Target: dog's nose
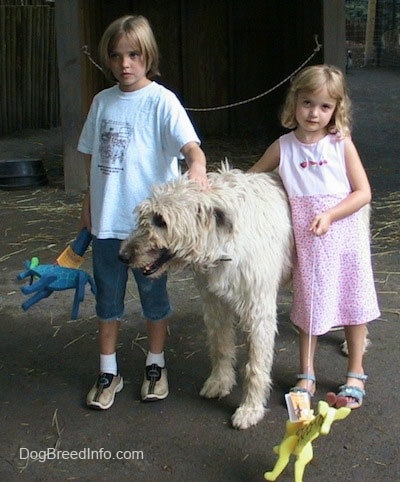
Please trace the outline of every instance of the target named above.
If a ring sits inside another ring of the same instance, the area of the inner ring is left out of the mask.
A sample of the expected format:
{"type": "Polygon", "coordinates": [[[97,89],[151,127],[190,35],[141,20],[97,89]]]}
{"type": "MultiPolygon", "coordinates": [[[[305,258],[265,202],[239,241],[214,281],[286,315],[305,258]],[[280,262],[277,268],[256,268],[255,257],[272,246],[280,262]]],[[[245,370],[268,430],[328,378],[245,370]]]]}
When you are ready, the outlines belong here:
{"type": "Polygon", "coordinates": [[[119,253],[119,260],[126,264],[129,264],[130,258],[129,254],[123,251],[119,253]]]}

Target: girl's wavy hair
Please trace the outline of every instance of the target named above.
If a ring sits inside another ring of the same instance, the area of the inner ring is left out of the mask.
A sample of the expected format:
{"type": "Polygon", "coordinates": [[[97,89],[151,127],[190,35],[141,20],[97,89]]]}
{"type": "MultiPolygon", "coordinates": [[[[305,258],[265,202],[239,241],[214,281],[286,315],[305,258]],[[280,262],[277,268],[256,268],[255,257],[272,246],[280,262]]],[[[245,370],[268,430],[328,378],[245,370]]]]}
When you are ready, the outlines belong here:
{"type": "Polygon", "coordinates": [[[146,74],[147,78],[152,79],[160,75],[159,68],[159,53],[157,44],[151,27],[148,20],[144,16],[138,15],[127,15],[113,21],[106,29],[99,43],[99,58],[105,74],[109,80],[115,81],[109,66],[110,55],[120,38],[125,35],[135,49],[139,49],[140,53],[143,57],[146,67],[146,74]]]}
{"type": "Polygon", "coordinates": [[[280,119],[283,126],[289,129],[295,129],[298,125],[295,115],[296,111],[296,105],[299,93],[312,93],[318,91],[323,87],[327,88],[330,97],[336,100],[337,104],[331,119],[327,127],[329,133],[336,134],[342,138],[351,134],[351,102],[347,90],[345,78],[341,70],[336,67],[324,64],[307,67],[301,71],[293,78],[281,112],[280,119]]]}

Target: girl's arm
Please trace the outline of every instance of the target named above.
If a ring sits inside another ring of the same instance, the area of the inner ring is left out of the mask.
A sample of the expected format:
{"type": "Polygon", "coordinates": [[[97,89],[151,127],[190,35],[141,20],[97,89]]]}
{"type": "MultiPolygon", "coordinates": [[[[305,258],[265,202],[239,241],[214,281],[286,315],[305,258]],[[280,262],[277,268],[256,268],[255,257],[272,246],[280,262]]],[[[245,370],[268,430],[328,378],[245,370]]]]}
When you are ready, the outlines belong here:
{"type": "Polygon", "coordinates": [[[264,172],[270,172],[274,170],[279,164],[280,158],[280,148],[279,139],[275,140],[267,149],[262,156],[247,172],[253,172],[257,173],[264,172]]]}
{"type": "Polygon", "coordinates": [[[344,218],[356,212],[371,201],[371,192],[370,185],[359,155],[355,146],[350,137],[345,138],[345,159],[347,172],[347,176],[351,185],[352,191],[344,200],[332,208],[316,216],[312,222],[310,229],[313,233],[319,236],[324,234],[328,231],[331,224],[336,221],[344,218]]]}
{"type": "Polygon", "coordinates": [[[190,179],[194,180],[204,187],[208,187],[208,180],[206,172],[206,158],[204,153],[196,141],[186,143],[181,150],[181,151],[185,158],[186,163],[189,169],[188,174],[190,179]]]}
{"type": "Polygon", "coordinates": [[[87,181],[88,187],[83,198],[82,207],[79,225],[81,229],[85,227],[91,232],[91,226],[90,203],[90,177],[91,155],[85,155],[85,169],[87,177],[87,181]]]}

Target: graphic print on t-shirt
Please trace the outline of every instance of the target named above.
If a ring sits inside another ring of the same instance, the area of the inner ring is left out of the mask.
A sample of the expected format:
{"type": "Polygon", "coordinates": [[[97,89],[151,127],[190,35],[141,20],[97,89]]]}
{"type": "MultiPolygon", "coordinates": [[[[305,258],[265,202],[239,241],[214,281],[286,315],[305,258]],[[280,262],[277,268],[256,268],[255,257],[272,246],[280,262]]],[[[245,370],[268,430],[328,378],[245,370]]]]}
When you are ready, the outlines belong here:
{"type": "Polygon", "coordinates": [[[133,133],[133,128],[125,123],[104,120],[101,122],[100,141],[100,154],[101,164],[98,166],[104,174],[109,174],[123,170],[124,163],[128,145],[133,133]]]}

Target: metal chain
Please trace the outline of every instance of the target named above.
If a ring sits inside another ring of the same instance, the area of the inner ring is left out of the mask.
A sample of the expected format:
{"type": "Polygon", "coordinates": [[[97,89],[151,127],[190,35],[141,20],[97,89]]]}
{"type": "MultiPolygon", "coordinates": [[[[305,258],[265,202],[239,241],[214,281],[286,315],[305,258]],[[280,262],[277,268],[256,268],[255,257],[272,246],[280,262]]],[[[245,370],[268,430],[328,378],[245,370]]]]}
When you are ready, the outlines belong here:
{"type": "Polygon", "coordinates": [[[88,45],[84,45],[81,47],[81,51],[87,56],[91,63],[97,67],[100,71],[104,73],[104,71],[102,67],[94,61],[89,50],[88,45]]]}
{"type": "Polygon", "coordinates": [[[242,101],[221,106],[216,107],[204,108],[186,108],[186,110],[196,112],[200,112],[213,111],[231,108],[255,101],[269,94],[278,88],[285,83],[290,79],[306,65],[320,50],[322,46],[318,41],[318,35],[314,35],[314,39],[316,43],[316,46],[311,55],[297,68],[289,75],[280,82],[273,87],[266,91],[258,95],[242,101]]]}
{"type": "MultiPolygon", "coordinates": [[[[316,45],[311,55],[298,67],[289,75],[277,84],[268,90],[258,95],[245,100],[225,105],[215,107],[201,108],[184,108],[188,111],[197,112],[201,112],[214,111],[226,109],[238,106],[255,101],[269,94],[278,88],[285,83],[290,79],[298,72],[321,50],[322,46],[318,40],[318,35],[314,34],[314,38],[316,45]]],[[[91,55],[87,45],[84,45],[81,50],[89,59],[96,67],[104,73],[104,71],[101,66],[96,63],[93,59],[91,55]]]]}

